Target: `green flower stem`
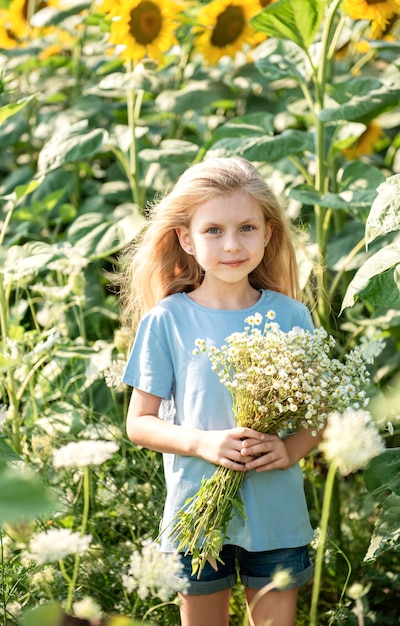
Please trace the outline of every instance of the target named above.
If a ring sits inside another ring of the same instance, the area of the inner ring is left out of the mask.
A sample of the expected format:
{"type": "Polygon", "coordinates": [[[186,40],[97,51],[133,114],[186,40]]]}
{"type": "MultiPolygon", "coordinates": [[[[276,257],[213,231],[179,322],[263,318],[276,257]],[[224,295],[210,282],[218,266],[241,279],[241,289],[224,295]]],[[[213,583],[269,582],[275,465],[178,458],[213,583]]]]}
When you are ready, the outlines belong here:
{"type": "MultiPolygon", "coordinates": [[[[132,87],[128,87],[127,92],[127,110],[129,129],[130,127],[131,138],[129,152],[129,162],[130,180],[133,185],[132,189],[133,191],[134,201],[138,207],[142,208],[143,201],[142,192],[140,185],[140,175],[138,163],[138,152],[136,136],[136,122],[139,117],[144,93],[143,90],[136,90],[132,87]]],[[[133,69],[132,64],[129,62],[127,69],[130,74],[133,69]]]]}
{"type": "Polygon", "coordinates": [[[4,558],[3,535],[2,528],[0,525],[0,552],[1,574],[1,600],[3,619],[3,626],[7,626],[7,616],[6,618],[7,613],[6,608],[7,610],[6,597],[6,592],[5,577],[4,558]]]}
{"type": "MultiPolygon", "coordinates": [[[[331,61],[334,51],[333,43],[337,38],[342,27],[341,22],[332,35],[332,31],[335,15],[341,0],[336,0],[330,5],[322,34],[322,42],[320,58],[317,74],[315,78],[315,100],[314,111],[316,131],[316,168],[315,189],[322,194],[328,192],[329,181],[327,164],[328,160],[325,151],[325,125],[318,115],[324,107],[328,65],[331,61]]],[[[317,312],[320,323],[329,331],[329,303],[326,296],[327,288],[326,262],[327,256],[327,242],[332,212],[317,204],[314,210],[316,222],[316,236],[319,252],[319,261],[316,276],[318,288],[317,303],[317,312]]]]}
{"type": "Polygon", "coordinates": [[[244,480],[244,473],[218,466],[211,478],[204,480],[199,490],[186,504],[184,510],[179,512],[174,526],[170,536],[174,535],[178,544],[178,550],[193,555],[192,564],[192,574],[198,572],[199,577],[207,561],[216,564],[217,560],[225,539],[227,527],[232,516],[233,507],[237,507],[239,514],[243,514],[242,504],[238,492],[244,480]]]}
{"type": "Polygon", "coordinates": [[[336,272],[335,278],[333,280],[328,293],[329,300],[332,301],[335,291],[346,270],[346,268],[358,253],[361,249],[362,251],[365,247],[365,237],[363,237],[353,248],[348,254],[342,264],[343,268],[342,270],[336,272]]]}
{"type": "MultiPolygon", "coordinates": [[[[8,421],[11,425],[10,441],[14,449],[18,454],[22,451],[20,430],[19,426],[18,417],[20,403],[17,394],[17,387],[14,375],[14,370],[10,367],[6,377],[6,389],[8,397],[9,411],[9,419],[8,421]]],[[[2,344],[5,349],[7,346],[7,340],[9,337],[9,300],[4,288],[4,276],[0,272],[0,328],[2,339],[2,344]]]]}
{"type": "Polygon", "coordinates": [[[254,608],[261,598],[267,593],[275,588],[274,582],[271,582],[258,591],[250,603],[248,609],[244,615],[243,626],[250,626],[250,616],[254,608]]]}
{"type": "MultiPolygon", "coordinates": [[[[83,483],[83,497],[84,501],[83,508],[82,521],[80,533],[81,537],[85,534],[88,522],[90,497],[90,481],[89,466],[84,466],[83,483]]],[[[68,582],[68,593],[65,610],[67,612],[71,611],[73,598],[79,571],[80,560],[81,556],[77,553],[75,557],[73,572],[71,577],[65,578],[68,582]]]]}
{"type": "Polygon", "coordinates": [[[328,524],[333,490],[337,467],[337,464],[333,462],[329,467],[325,487],[322,510],[317,550],[316,554],[315,569],[312,593],[309,626],[317,626],[318,612],[318,604],[321,585],[322,571],[324,559],[328,528],[328,524]]]}

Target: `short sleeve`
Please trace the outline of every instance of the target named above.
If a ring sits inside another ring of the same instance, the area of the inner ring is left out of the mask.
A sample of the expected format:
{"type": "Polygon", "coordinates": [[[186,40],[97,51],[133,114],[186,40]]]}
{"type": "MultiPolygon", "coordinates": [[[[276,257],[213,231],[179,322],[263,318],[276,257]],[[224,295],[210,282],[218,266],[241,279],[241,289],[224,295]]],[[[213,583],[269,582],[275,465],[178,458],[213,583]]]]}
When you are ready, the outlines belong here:
{"type": "Polygon", "coordinates": [[[123,382],[133,387],[163,398],[170,398],[173,381],[173,367],[172,360],[165,334],[160,325],[155,319],[150,316],[143,319],[139,327],[132,350],[129,356],[123,377],[123,382]]]}

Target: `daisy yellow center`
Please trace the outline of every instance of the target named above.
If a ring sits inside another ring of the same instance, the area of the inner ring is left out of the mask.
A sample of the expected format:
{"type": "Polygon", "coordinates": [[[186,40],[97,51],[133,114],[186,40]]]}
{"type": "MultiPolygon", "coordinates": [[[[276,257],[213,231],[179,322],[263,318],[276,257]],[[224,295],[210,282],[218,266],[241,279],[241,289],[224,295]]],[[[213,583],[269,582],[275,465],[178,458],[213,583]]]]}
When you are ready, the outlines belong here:
{"type": "Polygon", "coordinates": [[[245,26],[245,20],[242,8],[237,6],[229,5],[224,12],[219,15],[211,38],[211,42],[214,46],[222,48],[231,44],[236,41],[242,32],[245,26]]]}
{"type": "Polygon", "coordinates": [[[130,14],[130,31],[132,35],[139,44],[146,46],[156,40],[162,28],[162,17],[160,9],[154,2],[145,0],[132,10],[130,14]]]}

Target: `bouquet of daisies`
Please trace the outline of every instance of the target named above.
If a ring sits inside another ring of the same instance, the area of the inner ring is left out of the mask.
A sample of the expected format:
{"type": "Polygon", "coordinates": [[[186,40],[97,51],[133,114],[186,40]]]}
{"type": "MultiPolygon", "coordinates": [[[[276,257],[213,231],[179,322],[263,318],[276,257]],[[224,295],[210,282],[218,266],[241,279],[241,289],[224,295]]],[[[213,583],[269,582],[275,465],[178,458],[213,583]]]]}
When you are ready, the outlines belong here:
{"type": "MultiPolygon", "coordinates": [[[[373,362],[373,357],[362,345],[348,353],[343,362],[331,356],[336,341],[321,327],[312,332],[296,327],[288,332],[283,332],[274,320],[275,312],[269,310],[262,330],[263,317],[259,314],[246,318],[244,331],[230,334],[224,346],[207,348],[205,340],[196,339],[195,354],[207,353],[212,367],[231,394],[236,425],[248,427],[261,432],[275,434],[286,431],[294,432],[304,429],[316,432],[324,427],[328,412],[335,410],[340,411],[352,407],[366,406],[365,388],[369,382],[367,364],[373,362]]],[[[246,473],[218,466],[211,478],[203,479],[198,493],[187,500],[183,508],[178,512],[171,535],[178,542],[178,550],[192,555],[192,574],[198,572],[199,576],[207,560],[216,570],[229,522],[235,510],[240,514],[244,513],[239,491],[246,473]]]]}

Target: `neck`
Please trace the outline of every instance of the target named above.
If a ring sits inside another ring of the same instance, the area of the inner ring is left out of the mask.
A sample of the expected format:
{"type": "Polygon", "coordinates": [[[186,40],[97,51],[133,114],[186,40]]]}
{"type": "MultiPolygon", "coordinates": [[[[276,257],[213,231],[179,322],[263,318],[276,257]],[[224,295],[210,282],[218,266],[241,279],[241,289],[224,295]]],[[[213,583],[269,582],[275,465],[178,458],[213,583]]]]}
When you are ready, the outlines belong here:
{"type": "Polygon", "coordinates": [[[252,287],[248,282],[240,286],[235,284],[215,285],[209,285],[205,278],[202,284],[196,289],[188,294],[195,302],[209,308],[229,310],[236,310],[248,308],[256,303],[260,297],[260,292],[252,287]]]}

